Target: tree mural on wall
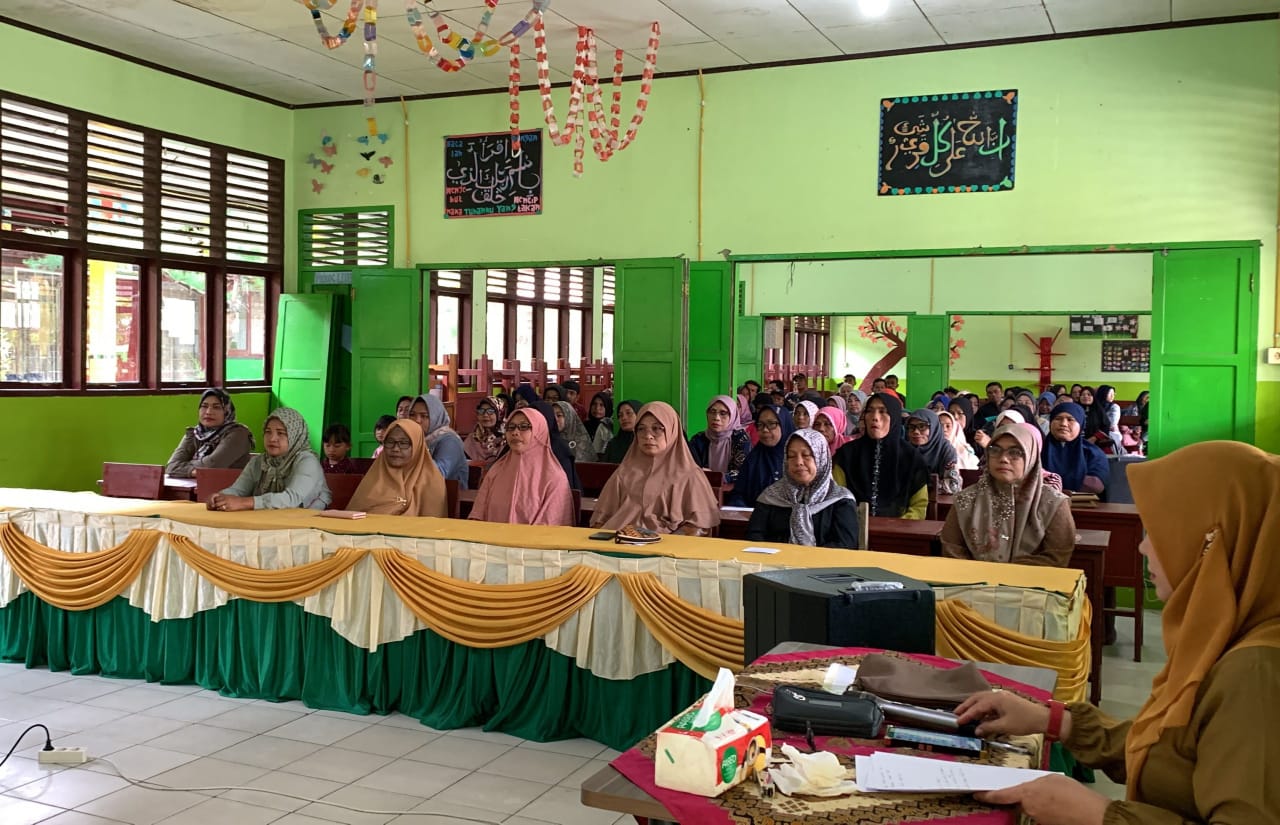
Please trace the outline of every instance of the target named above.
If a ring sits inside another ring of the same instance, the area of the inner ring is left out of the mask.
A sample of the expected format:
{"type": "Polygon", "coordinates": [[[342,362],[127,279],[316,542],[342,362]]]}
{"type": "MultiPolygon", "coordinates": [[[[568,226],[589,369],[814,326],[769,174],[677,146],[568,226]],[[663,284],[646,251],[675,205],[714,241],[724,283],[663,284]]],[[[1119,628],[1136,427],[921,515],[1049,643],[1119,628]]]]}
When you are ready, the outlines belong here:
{"type": "MultiPolygon", "coordinates": [[[[869,392],[875,380],[882,377],[907,355],[907,329],[888,316],[875,316],[867,315],[858,327],[861,337],[876,343],[883,343],[890,349],[872,366],[862,381],[861,390],[869,392]]],[[[955,334],[964,327],[963,315],[952,316],[950,326],[952,333],[950,345],[949,363],[953,365],[960,356],[960,352],[966,345],[964,338],[957,338],[955,334]]]]}

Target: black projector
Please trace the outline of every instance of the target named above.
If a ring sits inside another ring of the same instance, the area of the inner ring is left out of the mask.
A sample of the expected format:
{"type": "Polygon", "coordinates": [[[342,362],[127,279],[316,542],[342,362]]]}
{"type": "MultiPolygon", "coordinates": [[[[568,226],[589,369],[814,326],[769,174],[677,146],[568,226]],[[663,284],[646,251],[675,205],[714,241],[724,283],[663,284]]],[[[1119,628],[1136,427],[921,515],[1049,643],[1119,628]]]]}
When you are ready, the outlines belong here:
{"type": "Polygon", "coordinates": [[[745,633],[745,661],[747,665],[782,642],[804,642],[841,647],[868,647],[907,652],[933,654],[935,650],[935,598],[930,585],[877,568],[799,568],[751,574],[742,579],[745,633]]]}

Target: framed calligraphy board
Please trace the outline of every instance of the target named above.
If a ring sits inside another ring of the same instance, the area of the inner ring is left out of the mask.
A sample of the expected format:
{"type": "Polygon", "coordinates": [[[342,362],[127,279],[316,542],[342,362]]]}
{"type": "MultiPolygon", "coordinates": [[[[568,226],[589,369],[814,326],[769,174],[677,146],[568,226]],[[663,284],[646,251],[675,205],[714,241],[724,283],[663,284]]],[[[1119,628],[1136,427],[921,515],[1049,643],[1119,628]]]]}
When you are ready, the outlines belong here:
{"type": "Polygon", "coordinates": [[[520,154],[513,153],[511,132],[449,136],[444,138],[444,176],[445,218],[474,218],[513,215],[534,215],[542,213],[542,130],[520,132],[520,154]]]}
{"type": "Polygon", "coordinates": [[[1013,189],[1016,140],[1017,90],[1004,90],[885,98],[881,102],[878,191],[879,195],[898,195],[1004,191],[1013,189]]]}

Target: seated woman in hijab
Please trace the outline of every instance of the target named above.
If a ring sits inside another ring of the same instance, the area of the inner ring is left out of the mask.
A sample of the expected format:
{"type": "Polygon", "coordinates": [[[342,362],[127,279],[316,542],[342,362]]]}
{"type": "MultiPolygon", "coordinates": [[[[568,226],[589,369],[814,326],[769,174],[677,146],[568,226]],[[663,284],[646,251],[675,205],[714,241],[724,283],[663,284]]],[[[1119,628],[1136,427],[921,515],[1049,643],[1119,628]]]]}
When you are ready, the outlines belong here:
{"type": "Polygon", "coordinates": [[[601,460],[613,435],[613,404],[611,396],[601,392],[593,397],[588,409],[588,418],[583,422],[592,442],[592,447],[596,457],[590,460],[595,461],[601,460]]]}
{"type": "Polygon", "coordinates": [[[751,448],[749,435],[740,427],[736,402],[727,395],[720,395],[715,397],[706,409],[707,430],[693,436],[689,441],[689,447],[698,466],[723,473],[725,486],[735,484],[751,448]]]}
{"type": "Polygon", "coordinates": [[[845,417],[838,407],[824,407],[817,412],[810,427],[821,434],[827,441],[829,454],[833,455],[838,449],[851,440],[843,434],[846,427],[845,417]]]}
{"type": "Polygon", "coordinates": [[[678,414],[671,406],[663,402],[651,402],[641,408],[635,431],[635,441],[623,461],[602,489],[590,526],[617,530],[630,525],[663,533],[679,533],[687,535],[705,535],[720,522],[719,503],[703,471],[695,462],[682,435],[678,414]]]}
{"type": "Polygon", "coordinates": [[[972,447],[965,438],[961,424],[957,422],[957,416],[948,411],[938,413],[939,422],[942,428],[944,437],[956,451],[958,470],[971,470],[978,469],[979,465],[978,457],[972,447]]]}
{"type": "Polygon", "coordinates": [[[1103,451],[1115,455],[1123,455],[1127,452],[1123,444],[1123,439],[1119,424],[1121,416],[1120,408],[1115,402],[1115,388],[1110,385],[1100,385],[1094,394],[1093,405],[1086,407],[1084,431],[1085,438],[1099,446],[1103,451]]]}
{"type": "Polygon", "coordinates": [[[469,460],[484,462],[486,468],[498,459],[505,444],[502,423],[502,418],[497,404],[493,398],[487,398],[478,403],[475,410],[476,418],[476,427],[464,440],[464,453],[469,460]]]}
{"type": "Polygon", "coordinates": [[[207,504],[207,509],[227,511],[301,508],[325,510],[332,499],[319,458],[310,446],[308,428],[301,415],[293,409],[282,407],[272,412],[264,424],[264,452],[251,458],[238,478],[231,486],[211,496],[207,504]]]}
{"type": "Polygon", "coordinates": [[[947,440],[937,413],[929,409],[919,409],[911,413],[905,424],[908,442],[919,451],[929,472],[938,476],[938,492],[942,494],[955,494],[964,486],[959,471],[958,456],[953,445],[947,440]]]}
{"type": "Polygon", "coordinates": [[[1039,396],[1036,406],[1036,415],[1035,422],[1040,429],[1043,435],[1047,435],[1049,426],[1050,416],[1052,409],[1057,404],[1057,397],[1053,392],[1046,391],[1039,396]]]}
{"type": "Polygon", "coordinates": [[[617,415],[618,431],[610,440],[605,450],[602,460],[607,463],[618,464],[622,461],[633,442],[634,436],[634,430],[642,404],[636,400],[623,400],[617,404],[617,415]]]}
{"type": "Polygon", "coordinates": [[[748,455],[734,488],[727,496],[726,504],[739,507],[754,507],[758,496],[766,488],[781,478],[784,467],[786,441],[795,430],[791,415],[784,407],[764,406],[758,409],[755,416],[755,423],[759,438],[759,442],[748,455]]]}
{"type": "Polygon", "coordinates": [[[942,554],[946,556],[998,562],[1066,567],[1074,549],[1076,531],[1068,497],[1045,484],[1041,473],[1039,440],[1031,434],[1039,430],[1028,424],[1005,424],[997,429],[986,451],[986,469],[978,483],[957,493],[941,534],[942,554]]]}
{"type": "Polygon", "coordinates": [[[818,411],[818,407],[813,401],[803,400],[796,404],[792,410],[793,419],[795,423],[796,429],[808,429],[813,427],[814,418],[818,411]]]}
{"type": "Polygon", "coordinates": [[[522,383],[514,390],[514,396],[513,409],[519,409],[531,406],[540,401],[534,388],[529,383],[522,383]]]}
{"type": "Polygon", "coordinates": [[[568,481],[551,448],[549,431],[545,418],[534,410],[523,410],[512,413],[505,432],[508,450],[484,475],[469,519],[514,524],[573,526],[578,522],[568,481]]]}
{"type": "Polygon", "coordinates": [[[254,448],[253,436],[246,426],[236,421],[234,405],[229,395],[221,389],[211,388],[201,394],[197,426],[188,428],[167,463],[165,474],[181,478],[191,478],[197,468],[244,468],[254,448]]]}
{"type": "Polygon", "coordinates": [[[1102,494],[1109,480],[1109,465],[1106,457],[1098,447],[1084,439],[1082,429],[1085,418],[1085,411],[1080,405],[1069,402],[1057,405],[1051,413],[1050,428],[1043,450],[1043,465],[1047,471],[1055,473],[1061,478],[1064,491],[1102,494]]]}
{"type": "Polygon", "coordinates": [[[425,435],[426,444],[444,479],[457,479],[460,489],[468,488],[469,464],[462,440],[452,428],[450,418],[441,400],[434,395],[426,394],[418,397],[411,407],[410,416],[422,429],[425,435]]]}
{"type": "Polygon", "coordinates": [[[796,431],[786,442],[785,472],[782,477],[760,494],[747,527],[747,539],[819,547],[858,549],[859,526],[856,502],[849,490],[835,483],[832,477],[830,456],[826,439],[813,429],[796,431]]]}
{"type": "Polygon", "coordinates": [[[552,404],[553,412],[559,432],[564,439],[573,455],[575,461],[594,462],[597,458],[592,439],[586,428],[578,416],[572,404],[566,401],[559,401],[552,404]]]}
{"type": "MultiPolygon", "coordinates": [[[[581,490],[582,486],[576,468],[576,463],[573,452],[559,431],[555,410],[552,405],[537,399],[532,405],[520,409],[526,410],[529,415],[536,413],[541,415],[547,427],[551,449],[561,467],[571,489],[581,490]]],[[[509,451],[510,446],[504,446],[503,454],[509,451]]]]}
{"type": "Polygon", "coordinates": [[[382,453],[369,469],[350,500],[348,509],[374,514],[440,517],[448,517],[448,510],[445,480],[430,454],[421,428],[414,419],[399,419],[389,427],[384,437],[382,453]]]}
{"type": "Polygon", "coordinates": [[[893,393],[875,393],[868,401],[864,410],[864,436],[842,446],[833,458],[835,480],[850,490],[858,501],[868,503],[870,515],[919,520],[924,518],[928,505],[928,470],[920,453],[905,441],[902,432],[902,406],[893,393]]]}
{"type": "Polygon", "coordinates": [[[1163,600],[1163,640],[1168,659],[1135,719],[1118,721],[1087,702],[1038,704],[1008,691],[982,691],[959,705],[960,723],[978,723],[977,736],[1045,734],[1048,741],[1060,741],[1079,762],[1127,785],[1124,800],[1111,800],[1059,773],[977,797],[986,804],[1014,805],[1040,825],[1214,823],[1221,825],[1280,822],[1280,799],[1273,782],[1275,741],[1280,738],[1280,715],[1274,706],[1280,679],[1280,459],[1243,443],[1215,441],[1193,444],[1162,458],[1130,466],[1128,477],[1136,506],[1149,533],[1140,546],[1158,597],[1163,600]]]}
{"type": "Polygon", "coordinates": [[[846,413],[846,434],[851,440],[861,437],[863,424],[862,415],[868,395],[860,390],[855,390],[850,395],[847,401],[848,409],[846,413]]]}

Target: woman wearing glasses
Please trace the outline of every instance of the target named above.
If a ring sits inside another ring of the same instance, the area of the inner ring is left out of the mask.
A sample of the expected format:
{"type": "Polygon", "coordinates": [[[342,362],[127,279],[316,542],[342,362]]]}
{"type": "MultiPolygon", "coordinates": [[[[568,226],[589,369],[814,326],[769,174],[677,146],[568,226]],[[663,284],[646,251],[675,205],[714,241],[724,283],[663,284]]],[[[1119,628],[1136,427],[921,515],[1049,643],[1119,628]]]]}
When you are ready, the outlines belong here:
{"type": "Polygon", "coordinates": [[[476,406],[476,427],[464,440],[464,453],[469,460],[485,462],[487,467],[499,458],[505,443],[502,425],[502,419],[495,399],[485,399],[476,406]]]}
{"type": "Polygon", "coordinates": [[[512,524],[573,526],[577,521],[568,480],[551,448],[549,427],[544,417],[536,412],[527,413],[522,410],[512,414],[505,431],[505,439],[508,450],[483,477],[470,517],[476,520],[512,524]]]}
{"type": "Polygon", "coordinates": [[[166,474],[174,477],[193,478],[196,468],[243,468],[247,464],[254,445],[253,435],[246,426],[236,421],[234,404],[227,393],[217,388],[210,388],[201,394],[197,426],[187,428],[182,439],[167,463],[166,474]]]}
{"type": "Polygon", "coordinates": [[[389,426],[384,436],[383,451],[367,472],[349,502],[349,509],[375,514],[444,517],[448,515],[445,481],[426,444],[422,429],[414,419],[398,419],[389,426]]]}
{"type": "Polygon", "coordinates": [[[726,502],[732,506],[754,507],[758,496],[767,488],[782,477],[784,466],[786,442],[795,429],[791,413],[781,406],[762,406],[756,410],[755,424],[759,439],[746,458],[741,472],[726,502]]]}
{"type": "Polygon", "coordinates": [[[719,395],[714,398],[706,409],[707,430],[693,436],[689,441],[689,447],[699,467],[724,473],[724,485],[734,485],[751,449],[750,437],[740,424],[735,400],[726,395],[719,395]]]}
{"type": "Polygon", "coordinates": [[[986,470],[978,483],[957,493],[941,534],[942,553],[946,556],[998,562],[1066,567],[1075,545],[1075,527],[1068,497],[1045,483],[1040,463],[1039,441],[1032,433],[1033,425],[1010,423],[997,428],[986,450],[986,470]]]}
{"type": "Polygon", "coordinates": [[[958,457],[955,447],[948,441],[937,413],[930,409],[921,408],[911,413],[905,424],[907,441],[918,450],[924,460],[929,473],[938,475],[938,492],[944,494],[954,494],[962,488],[963,484],[959,471],[958,457]]]}

